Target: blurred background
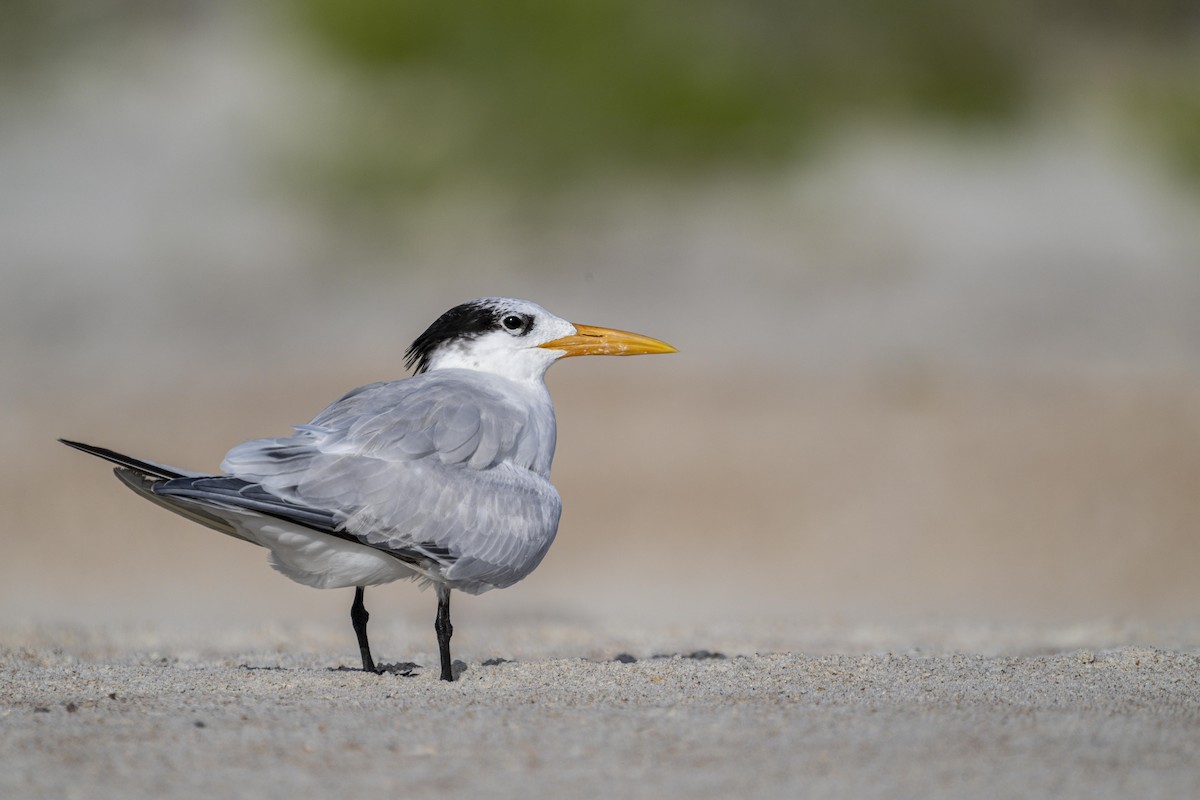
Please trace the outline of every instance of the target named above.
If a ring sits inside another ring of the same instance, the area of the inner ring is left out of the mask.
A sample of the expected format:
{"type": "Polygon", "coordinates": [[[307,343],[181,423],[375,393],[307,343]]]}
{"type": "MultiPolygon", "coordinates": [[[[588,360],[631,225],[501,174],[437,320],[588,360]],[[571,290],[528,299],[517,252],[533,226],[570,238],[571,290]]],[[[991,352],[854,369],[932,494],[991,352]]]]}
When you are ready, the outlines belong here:
{"type": "MultiPolygon", "coordinates": [[[[53,442],[60,435],[191,468],[213,470],[236,441],[286,432],[354,385],[403,375],[402,351],[440,312],[470,297],[525,296],[572,320],[645,332],[680,347],[671,358],[573,360],[550,371],[561,427],[554,477],[566,504],[558,541],[539,570],[517,587],[457,603],[465,648],[474,621],[556,620],[575,627],[645,619],[667,624],[962,619],[1054,624],[1100,619],[1172,622],[1200,609],[1200,17],[1195,2],[867,0],[586,0],[437,3],[432,0],[280,0],[258,4],[185,0],[9,0],[0,34],[0,498],[0,621],[6,624],[278,621],[344,624],[351,593],[319,593],[272,574],[262,552],[171,516],[129,494],[100,463],[53,442]]],[[[371,591],[377,621],[407,620],[425,635],[434,597],[397,584],[371,591]]]]}

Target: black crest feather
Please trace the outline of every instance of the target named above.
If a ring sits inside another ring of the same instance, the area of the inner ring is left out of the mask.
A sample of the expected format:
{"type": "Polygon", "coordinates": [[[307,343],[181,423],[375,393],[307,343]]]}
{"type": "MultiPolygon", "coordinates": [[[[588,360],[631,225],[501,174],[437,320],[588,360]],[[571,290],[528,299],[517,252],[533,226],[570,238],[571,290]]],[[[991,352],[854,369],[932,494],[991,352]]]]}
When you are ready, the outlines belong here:
{"type": "Polygon", "coordinates": [[[501,309],[493,302],[477,300],[458,305],[443,314],[434,322],[414,341],[405,354],[406,368],[415,369],[414,374],[420,374],[427,371],[433,354],[443,345],[452,340],[473,339],[497,327],[501,309]]]}

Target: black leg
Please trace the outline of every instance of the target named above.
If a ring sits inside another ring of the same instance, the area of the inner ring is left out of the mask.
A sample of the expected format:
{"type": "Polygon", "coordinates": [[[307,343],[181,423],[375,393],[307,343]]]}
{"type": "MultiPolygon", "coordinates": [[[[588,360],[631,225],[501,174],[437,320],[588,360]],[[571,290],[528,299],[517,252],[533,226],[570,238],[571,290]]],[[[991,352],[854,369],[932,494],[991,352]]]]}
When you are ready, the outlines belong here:
{"type": "Polygon", "coordinates": [[[377,671],[371,655],[366,629],[369,616],[363,601],[366,587],[356,587],[355,599],[351,609],[351,619],[358,641],[364,671],[375,673],[377,671]]]}
{"type": "Polygon", "coordinates": [[[438,598],[438,610],[435,625],[435,629],[438,639],[441,667],[441,679],[447,681],[454,681],[449,643],[453,632],[453,628],[450,621],[449,608],[450,589],[442,585],[438,585],[436,590],[438,598]]]}

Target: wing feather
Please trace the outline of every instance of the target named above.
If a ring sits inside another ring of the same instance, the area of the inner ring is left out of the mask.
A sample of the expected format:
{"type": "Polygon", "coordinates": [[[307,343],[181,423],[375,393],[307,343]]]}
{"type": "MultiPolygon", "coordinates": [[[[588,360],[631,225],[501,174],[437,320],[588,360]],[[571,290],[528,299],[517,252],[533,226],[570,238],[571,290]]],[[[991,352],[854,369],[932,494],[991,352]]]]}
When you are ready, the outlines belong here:
{"type": "Polygon", "coordinates": [[[289,437],[252,440],[231,449],[221,467],[225,474],[261,486],[264,491],[292,506],[329,514],[336,528],[368,544],[390,550],[417,550],[429,556],[440,578],[470,593],[516,583],[538,564],[555,536],[561,507],[558,495],[546,477],[554,445],[554,421],[547,394],[543,405],[504,378],[463,370],[438,370],[402,381],[374,384],[351,391],[289,437]]]}

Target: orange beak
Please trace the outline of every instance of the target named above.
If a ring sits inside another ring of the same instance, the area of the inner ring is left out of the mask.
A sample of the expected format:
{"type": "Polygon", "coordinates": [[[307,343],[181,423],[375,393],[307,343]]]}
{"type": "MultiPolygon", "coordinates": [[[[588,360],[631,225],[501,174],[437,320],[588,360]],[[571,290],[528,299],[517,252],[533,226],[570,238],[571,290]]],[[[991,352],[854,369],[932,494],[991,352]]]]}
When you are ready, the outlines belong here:
{"type": "Polygon", "coordinates": [[[563,352],[565,357],[587,355],[618,355],[661,354],[678,352],[676,348],[664,342],[634,333],[611,329],[576,324],[576,334],[563,337],[538,345],[543,348],[559,350],[563,352]]]}

